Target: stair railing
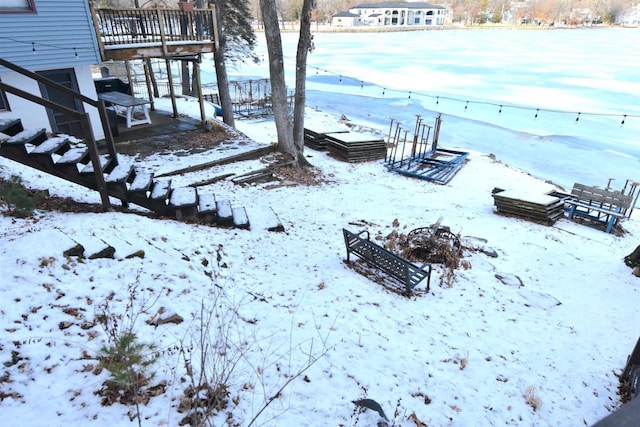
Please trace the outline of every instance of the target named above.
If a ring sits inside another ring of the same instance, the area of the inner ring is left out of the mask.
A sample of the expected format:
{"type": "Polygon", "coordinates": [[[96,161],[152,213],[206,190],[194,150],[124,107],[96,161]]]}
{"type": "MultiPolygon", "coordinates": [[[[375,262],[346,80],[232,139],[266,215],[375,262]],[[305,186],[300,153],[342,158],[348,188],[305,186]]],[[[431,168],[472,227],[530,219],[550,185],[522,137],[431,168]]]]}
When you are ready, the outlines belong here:
{"type": "MultiPolygon", "coordinates": [[[[100,194],[103,207],[108,210],[110,206],[108,191],[102,169],[98,147],[93,132],[89,113],[74,110],[17,88],[0,81],[0,88],[4,91],[42,106],[67,115],[79,120],[84,136],[84,140],[88,148],[96,182],[96,187],[100,194]]],[[[104,102],[100,100],[94,100],[42,76],[0,58],[0,65],[29,78],[33,79],[46,86],[60,91],[71,96],[75,99],[92,106],[98,110],[105,136],[106,147],[114,165],[117,165],[117,153],[109,125],[107,113],[104,102]]]]}

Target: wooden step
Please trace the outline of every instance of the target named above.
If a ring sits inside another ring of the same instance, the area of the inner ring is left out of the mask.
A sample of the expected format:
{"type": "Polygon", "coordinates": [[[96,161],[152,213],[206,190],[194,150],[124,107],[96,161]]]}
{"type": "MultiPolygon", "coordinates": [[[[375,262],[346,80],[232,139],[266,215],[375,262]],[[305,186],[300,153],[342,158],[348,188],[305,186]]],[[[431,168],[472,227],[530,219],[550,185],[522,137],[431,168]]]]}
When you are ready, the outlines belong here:
{"type": "Polygon", "coordinates": [[[133,172],[133,164],[124,164],[120,163],[112,170],[109,173],[105,178],[105,182],[107,186],[108,192],[110,195],[122,201],[124,206],[126,206],[129,200],[128,193],[127,182],[130,176],[133,172]]]}
{"type": "Polygon", "coordinates": [[[0,119],[0,132],[5,134],[11,136],[15,135],[24,130],[20,119],[0,119]]]}
{"type": "Polygon", "coordinates": [[[38,130],[24,130],[18,133],[7,140],[2,144],[2,148],[8,148],[10,147],[18,151],[23,154],[28,154],[27,144],[38,146],[47,139],[46,130],[44,129],[40,129],[38,130]]]}
{"type": "Polygon", "coordinates": [[[151,193],[149,197],[150,204],[150,208],[160,214],[167,214],[168,210],[167,202],[171,189],[171,180],[162,180],[160,181],[154,181],[151,189],[151,193]]]}
{"type": "MultiPolygon", "coordinates": [[[[101,170],[101,172],[104,172],[107,167],[111,164],[112,160],[108,155],[100,155],[99,158],[101,170]]],[[[95,174],[94,173],[93,161],[89,161],[85,167],[80,171],[80,174],[85,175],[95,174]]]]}
{"type": "Polygon", "coordinates": [[[61,155],[68,151],[70,146],[69,139],[65,136],[58,136],[49,138],[29,152],[30,155],[49,155],[56,154],[61,155]]]}
{"type": "Polygon", "coordinates": [[[217,216],[216,199],[215,194],[211,193],[207,193],[203,194],[199,194],[198,199],[198,215],[201,221],[208,224],[215,223],[217,220],[217,216]]]}
{"type": "Polygon", "coordinates": [[[233,223],[236,228],[249,229],[250,227],[249,219],[245,207],[233,207],[232,210],[233,223]]]}
{"type": "Polygon", "coordinates": [[[217,221],[217,225],[228,226],[234,226],[233,217],[233,212],[231,206],[231,204],[229,200],[216,201],[217,221]]]}
{"type": "Polygon", "coordinates": [[[134,193],[144,193],[148,192],[153,182],[154,173],[142,172],[138,170],[134,169],[133,175],[130,178],[129,192],[134,193]]]}
{"type": "Polygon", "coordinates": [[[82,145],[71,148],[66,152],[56,162],[56,164],[64,165],[65,164],[70,164],[75,165],[79,163],[83,163],[88,157],[88,147],[85,145],[82,145]]]}
{"type": "Polygon", "coordinates": [[[125,164],[119,163],[105,178],[105,182],[108,184],[122,183],[123,184],[127,182],[130,176],[133,172],[134,168],[132,164],[125,164]]]}
{"type": "Polygon", "coordinates": [[[179,220],[195,220],[197,213],[198,197],[196,188],[192,187],[180,187],[172,190],[169,200],[169,206],[175,208],[176,218],[179,220]]]}

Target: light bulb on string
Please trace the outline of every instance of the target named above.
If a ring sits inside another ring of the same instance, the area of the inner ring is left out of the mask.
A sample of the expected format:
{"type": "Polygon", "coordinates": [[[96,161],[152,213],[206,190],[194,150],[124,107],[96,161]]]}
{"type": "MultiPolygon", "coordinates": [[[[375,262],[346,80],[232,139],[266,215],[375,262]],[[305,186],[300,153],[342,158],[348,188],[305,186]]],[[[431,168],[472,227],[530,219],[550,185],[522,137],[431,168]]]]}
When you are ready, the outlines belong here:
{"type": "Polygon", "coordinates": [[[34,42],[30,43],[32,44],[32,51],[35,55],[36,51],[35,44],[34,42]]]}
{"type": "Polygon", "coordinates": [[[581,113],[579,111],[578,114],[575,120],[575,122],[579,122],[580,117],[581,113]]]}
{"type": "Polygon", "coordinates": [[[534,117],[534,119],[537,119],[538,117],[539,109],[536,109],[536,113],[534,117]]]}
{"type": "Polygon", "coordinates": [[[73,49],[75,57],[78,57],[78,53],[75,47],[73,47],[73,49]]]}
{"type": "Polygon", "coordinates": [[[385,95],[386,89],[387,88],[383,88],[382,95],[383,97],[385,95]]]}
{"type": "Polygon", "coordinates": [[[623,115],[623,118],[620,125],[622,126],[626,123],[625,122],[627,115],[625,115],[627,114],[623,115]]]}
{"type": "Polygon", "coordinates": [[[342,77],[343,76],[339,75],[339,80],[340,84],[342,81],[342,77]]]}
{"type": "Polygon", "coordinates": [[[503,106],[501,105],[500,104],[499,112],[497,113],[501,114],[503,106]]]}
{"type": "Polygon", "coordinates": [[[468,108],[469,101],[466,101],[466,103],[464,108],[465,112],[468,108]]]}
{"type": "Polygon", "coordinates": [[[408,99],[411,99],[411,94],[412,94],[410,90],[409,92],[408,99]]]}
{"type": "Polygon", "coordinates": [[[440,96],[436,97],[436,105],[440,104],[439,103],[439,97],[440,96]]]}
{"type": "Polygon", "coordinates": [[[362,90],[363,88],[363,81],[360,81],[360,86],[362,90]]]}

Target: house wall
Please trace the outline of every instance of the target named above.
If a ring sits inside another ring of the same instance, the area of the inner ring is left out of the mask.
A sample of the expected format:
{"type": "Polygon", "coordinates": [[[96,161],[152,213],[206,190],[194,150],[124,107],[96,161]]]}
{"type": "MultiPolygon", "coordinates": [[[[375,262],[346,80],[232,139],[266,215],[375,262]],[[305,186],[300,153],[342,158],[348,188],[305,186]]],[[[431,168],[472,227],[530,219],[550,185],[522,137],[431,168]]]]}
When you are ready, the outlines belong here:
{"type": "Polygon", "coordinates": [[[371,25],[396,26],[427,25],[445,25],[446,10],[440,7],[434,8],[418,8],[396,7],[375,7],[370,6],[366,8],[355,7],[348,10],[349,12],[360,15],[361,19],[371,25]],[[367,18],[372,15],[380,15],[373,19],[367,18]]]}
{"type": "MultiPolygon", "coordinates": [[[[8,103],[10,107],[10,111],[0,111],[0,119],[21,119],[23,126],[27,129],[45,128],[48,132],[52,131],[48,116],[45,108],[39,105],[7,93],[6,95],[8,103]]],[[[79,91],[85,95],[93,99],[97,98],[96,92],[90,65],[73,66],[76,75],[79,91]]],[[[10,85],[39,96],[41,93],[36,81],[25,77],[17,73],[11,72],[0,72],[0,80],[10,85]]],[[[94,137],[99,140],[104,138],[104,133],[97,109],[85,104],[84,109],[89,114],[93,129],[94,137]]]]}
{"type": "Polygon", "coordinates": [[[353,27],[357,25],[357,18],[352,17],[338,16],[333,16],[331,25],[337,27],[353,27]]]}
{"type": "Polygon", "coordinates": [[[20,13],[0,12],[0,51],[2,58],[33,71],[40,70],[72,67],[77,65],[96,64],[100,63],[99,52],[90,11],[87,0],[35,0],[36,13],[20,13]]]}
{"type": "MultiPolygon", "coordinates": [[[[34,72],[55,69],[74,69],[80,92],[93,99],[97,97],[92,77],[90,65],[100,63],[99,52],[90,11],[87,0],[35,0],[36,12],[14,13],[0,12],[0,54],[2,58],[34,72]]],[[[46,110],[40,106],[7,93],[7,98],[11,111],[0,111],[0,118],[21,118],[24,128],[45,128],[51,130],[46,110]]],[[[4,82],[41,97],[37,83],[0,66],[0,79],[4,82]]],[[[94,135],[98,139],[105,138],[96,108],[85,105],[85,111],[90,114],[94,135]]]]}

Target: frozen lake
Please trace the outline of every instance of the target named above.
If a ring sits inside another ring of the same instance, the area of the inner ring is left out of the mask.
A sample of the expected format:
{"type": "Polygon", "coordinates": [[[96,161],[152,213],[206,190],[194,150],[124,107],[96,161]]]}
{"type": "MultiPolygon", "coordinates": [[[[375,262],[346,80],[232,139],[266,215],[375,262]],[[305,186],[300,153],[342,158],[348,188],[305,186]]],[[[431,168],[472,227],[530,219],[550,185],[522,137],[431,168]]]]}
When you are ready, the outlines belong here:
{"type": "MultiPolygon", "coordinates": [[[[640,138],[640,57],[634,50],[640,43],[640,31],[636,29],[583,29],[546,30],[453,30],[377,33],[314,33],[315,49],[309,56],[307,75],[307,106],[345,116],[355,122],[388,132],[390,119],[401,122],[410,131],[419,113],[429,124],[437,113],[444,113],[444,119],[440,139],[441,146],[493,153],[501,160],[567,187],[576,182],[604,186],[611,177],[621,186],[625,179],[639,180],[640,138]]],[[[293,89],[297,33],[284,33],[282,37],[288,85],[293,89]]],[[[230,78],[268,78],[267,63],[245,64],[235,70],[229,70],[230,78]]],[[[214,80],[212,63],[206,60],[203,66],[205,82],[214,80]]],[[[259,33],[257,54],[266,59],[264,35],[259,33]]]]}

